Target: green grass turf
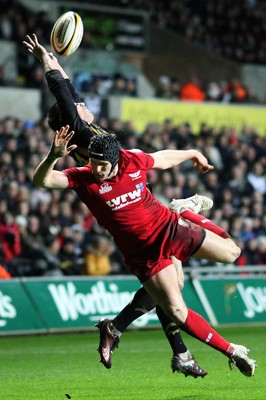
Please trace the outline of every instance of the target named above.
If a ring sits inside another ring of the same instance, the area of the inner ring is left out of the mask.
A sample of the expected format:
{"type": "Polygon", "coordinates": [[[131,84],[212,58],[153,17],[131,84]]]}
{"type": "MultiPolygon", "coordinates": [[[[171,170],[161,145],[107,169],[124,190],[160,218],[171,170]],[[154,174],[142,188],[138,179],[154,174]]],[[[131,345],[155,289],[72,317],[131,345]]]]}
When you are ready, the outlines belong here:
{"type": "Polygon", "coordinates": [[[171,372],[170,366],[171,352],[163,333],[159,330],[147,330],[126,332],[123,336],[118,350],[114,350],[113,367],[109,370],[105,369],[99,362],[99,356],[96,350],[98,342],[98,334],[94,333],[69,334],[27,337],[12,337],[0,339],[0,400],[67,400],[66,394],[70,395],[72,400],[83,400],[87,399],[100,400],[216,400],[266,400],[266,368],[265,364],[266,354],[266,327],[242,327],[240,328],[223,328],[218,331],[229,341],[245,345],[251,349],[250,356],[256,359],[259,365],[255,377],[249,378],[242,375],[237,369],[229,370],[226,357],[202,343],[184,334],[186,343],[197,359],[200,365],[208,371],[208,375],[202,380],[171,372]]]}

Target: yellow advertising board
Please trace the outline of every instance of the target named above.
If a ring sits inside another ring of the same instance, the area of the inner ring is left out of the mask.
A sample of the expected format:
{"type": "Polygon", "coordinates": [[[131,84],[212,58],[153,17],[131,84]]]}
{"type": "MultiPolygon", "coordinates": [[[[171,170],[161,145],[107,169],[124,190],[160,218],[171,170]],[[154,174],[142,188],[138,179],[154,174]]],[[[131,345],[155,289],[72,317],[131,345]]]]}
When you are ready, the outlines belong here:
{"type": "Polygon", "coordinates": [[[205,123],[212,127],[223,127],[221,126],[234,127],[240,129],[245,125],[252,127],[256,127],[261,135],[266,136],[266,106],[239,105],[215,103],[198,103],[161,100],[156,99],[152,100],[125,98],[122,102],[121,118],[124,122],[129,120],[133,121],[136,129],[139,133],[143,132],[148,123],[162,123],[167,119],[171,119],[175,126],[187,122],[192,126],[193,133],[198,134],[201,123],[205,123]]]}

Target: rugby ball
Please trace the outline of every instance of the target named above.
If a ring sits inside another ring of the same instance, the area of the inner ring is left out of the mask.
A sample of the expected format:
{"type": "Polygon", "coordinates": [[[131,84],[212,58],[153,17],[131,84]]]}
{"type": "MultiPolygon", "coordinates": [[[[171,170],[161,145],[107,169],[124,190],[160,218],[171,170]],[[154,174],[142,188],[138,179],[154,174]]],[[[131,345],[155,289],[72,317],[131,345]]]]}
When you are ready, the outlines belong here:
{"type": "Polygon", "coordinates": [[[81,42],[83,35],[84,29],[82,20],[78,13],[71,11],[69,11],[60,16],[55,23],[52,30],[50,37],[50,43],[52,48],[54,52],[61,56],[67,56],[75,52],[79,46],[81,42]]]}

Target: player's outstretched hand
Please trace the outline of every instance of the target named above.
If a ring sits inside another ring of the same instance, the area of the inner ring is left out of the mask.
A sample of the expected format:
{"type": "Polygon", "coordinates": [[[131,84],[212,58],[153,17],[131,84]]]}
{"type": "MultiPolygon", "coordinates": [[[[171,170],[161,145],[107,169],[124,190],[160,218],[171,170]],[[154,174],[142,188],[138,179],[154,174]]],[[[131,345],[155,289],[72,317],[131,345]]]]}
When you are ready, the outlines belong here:
{"type": "Polygon", "coordinates": [[[202,153],[198,152],[197,151],[197,155],[192,159],[193,164],[197,171],[198,171],[204,174],[209,171],[214,169],[214,166],[210,164],[209,164],[207,159],[202,153]]]}
{"type": "Polygon", "coordinates": [[[22,43],[26,48],[27,46],[28,51],[34,55],[34,56],[40,60],[41,60],[44,55],[49,54],[45,48],[41,45],[39,44],[37,36],[33,33],[30,37],[30,35],[26,35],[27,40],[23,41],[22,43]]]}
{"type": "Polygon", "coordinates": [[[68,143],[72,138],[75,132],[73,131],[69,131],[69,125],[68,125],[61,127],[60,131],[56,131],[54,139],[48,156],[49,159],[55,159],[66,156],[67,155],[77,147],[77,145],[72,145],[68,147],[68,143]]]}

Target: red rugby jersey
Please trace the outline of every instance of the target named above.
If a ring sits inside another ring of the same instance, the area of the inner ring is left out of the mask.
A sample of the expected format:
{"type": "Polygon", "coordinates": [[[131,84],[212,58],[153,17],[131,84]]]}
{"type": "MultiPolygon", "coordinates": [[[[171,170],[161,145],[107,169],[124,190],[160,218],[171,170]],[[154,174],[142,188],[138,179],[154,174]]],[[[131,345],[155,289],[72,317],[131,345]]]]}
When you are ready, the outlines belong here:
{"type": "Polygon", "coordinates": [[[120,150],[120,157],[118,174],[113,178],[98,182],[94,177],[90,164],[80,168],[74,168],[63,170],[69,181],[69,188],[74,190],[77,194],[81,201],[85,203],[100,225],[107,229],[113,237],[116,244],[124,255],[130,255],[139,251],[155,243],[161,236],[165,236],[165,231],[171,219],[171,212],[154,197],[146,187],[146,171],[152,168],[155,160],[150,155],[139,150],[120,150]]]}

